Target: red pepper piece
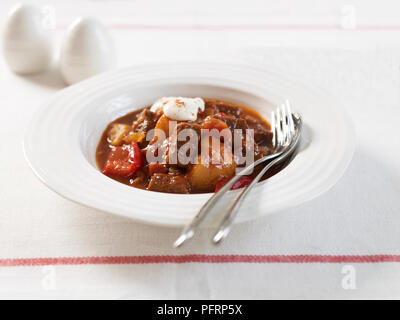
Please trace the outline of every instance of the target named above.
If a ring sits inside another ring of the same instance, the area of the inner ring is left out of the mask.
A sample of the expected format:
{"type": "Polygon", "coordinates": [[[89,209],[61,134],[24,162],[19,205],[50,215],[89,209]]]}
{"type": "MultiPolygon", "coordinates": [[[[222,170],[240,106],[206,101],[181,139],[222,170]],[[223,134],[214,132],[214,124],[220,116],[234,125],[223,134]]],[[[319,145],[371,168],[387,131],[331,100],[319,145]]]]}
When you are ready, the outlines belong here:
{"type": "MultiPolygon", "coordinates": [[[[245,187],[251,183],[253,179],[251,177],[247,176],[242,176],[231,188],[231,190],[234,190],[245,187]]],[[[215,192],[217,192],[232,178],[222,178],[222,179],[218,181],[216,185],[215,192]]]]}
{"type": "Polygon", "coordinates": [[[121,177],[129,177],[133,175],[141,166],[143,161],[141,151],[137,143],[133,142],[132,144],[119,147],[115,147],[110,153],[103,171],[103,174],[110,176],[121,177]]]}

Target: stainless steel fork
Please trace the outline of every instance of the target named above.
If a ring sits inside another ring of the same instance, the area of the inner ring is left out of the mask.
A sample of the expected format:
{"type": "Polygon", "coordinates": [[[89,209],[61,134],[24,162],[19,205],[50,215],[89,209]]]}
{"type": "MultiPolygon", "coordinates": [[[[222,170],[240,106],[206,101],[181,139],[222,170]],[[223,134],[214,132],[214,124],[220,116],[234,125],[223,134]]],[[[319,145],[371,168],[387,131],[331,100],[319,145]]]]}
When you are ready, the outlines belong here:
{"type": "Polygon", "coordinates": [[[192,220],[183,230],[181,234],[174,243],[175,248],[180,246],[194,236],[195,231],[204,220],[215,205],[232,186],[244,175],[249,174],[254,167],[264,162],[271,161],[252,182],[250,185],[243,189],[230,207],[229,205],[224,213],[222,221],[213,239],[214,243],[218,243],[228,235],[233,221],[237,214],[239,208],[245,198],[254,186],[269,169],[275,164],[284,160],[297,146],[300,136],[302,125],[302,121],[299,115],[292,113],[289,101],[286,101],[283,105],[277,108],[271,115],[271,128],[273,132],[273,143],[275,152],[256,161],[244,169],[217,192],[204,204],[197,214],[192,220]]]}
{"type": "MultiPolygon", "coordinates": [[[[266,165],[253,180],[249,185],[245,187],[237,197],[231,206],[227,210],[223,218],[213,239],[213,242],[217,244],[221,242],[229,233],[234,220],[244,200],[249,193],[269,169],[289,156],[294,150],[298,144],[299,139],[301,134],[295,135],[295,128],[294,121],[285,129],[288,129],[288,132],[284,132],[281,128],[277,130],[278,139],[282,139],[284,144],[278,144],[286,150],[286,151],[278,157],[273,160],[266,165]]],[[[297,124],[301,126],[301,118],[294,118],[297,124]]],[[[299,132],[301,131],[301,128],[298,128],[299,132]]],[[[298,115],[293,115],[295,117],[298,115]]]]}

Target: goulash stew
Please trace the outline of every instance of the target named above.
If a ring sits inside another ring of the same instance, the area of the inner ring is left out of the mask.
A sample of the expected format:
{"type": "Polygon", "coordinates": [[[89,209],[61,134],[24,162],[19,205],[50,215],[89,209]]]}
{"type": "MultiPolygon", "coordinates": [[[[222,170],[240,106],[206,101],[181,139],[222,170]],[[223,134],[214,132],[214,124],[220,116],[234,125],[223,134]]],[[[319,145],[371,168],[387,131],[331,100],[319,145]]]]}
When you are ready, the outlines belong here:
{"type": "MultiPolygon", "coordinates": [[[[163,97],[151,106],[132,112],[110,123],[104,132],[96,151],[96,158],[99,169],[110,178],[133,187],[158,192],[187,194],[212,192],[217,191],[233,177],[241,167],[249,165],[244,159],[256,160],[273,152],[272,137],[269,123],[255,111],[247,107],[229,102],[215,99],[201,98],[163,97]]],[[[256,168],[250,175],[242,177],[231,189],[237,189],[248,185],[261,168],[256,168]]],[[[268,175],[278,172],[279,168],[268,175]]]]}

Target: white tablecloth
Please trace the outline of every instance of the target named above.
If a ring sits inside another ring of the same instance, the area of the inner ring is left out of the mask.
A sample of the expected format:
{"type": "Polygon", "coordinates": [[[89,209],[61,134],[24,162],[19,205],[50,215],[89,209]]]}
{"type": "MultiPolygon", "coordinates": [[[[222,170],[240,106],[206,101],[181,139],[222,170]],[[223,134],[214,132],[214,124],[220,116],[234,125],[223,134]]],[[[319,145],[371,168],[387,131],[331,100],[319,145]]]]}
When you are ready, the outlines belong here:
{"type": "MultiPolygon", "coordinates": [[[[219,247],[212,246],[209,240],[213,230],[203,229],[196,239],[180,250],[173,250],[170,246],[180,230],[146,225],[84,207],[61,198],[41,184],[28,167],[23,157],[22,142],[24,128],[39,105],[65,85],[56,71],[37,76],[19,77],[9,72],[2,58],[0,62],[1,139],[0,153],[0,298],[198,298],[202,299],[231,298],[400,298],[400,145],[398,132],[400,116],[400,25],[395,14],[400,8],[396,1],[354,1],[354,7],[343,7],[342,1],[323,2],[307,0],[293,1],[176,1],[70,1],[34,1],[55,7],[57,15],[57,33],[60,38],[75,15],[88,14],[101,18],[110,28],[117,44],[120,67],[151,61],[192,57],[226,56],[244,59],[259,64],[272,64],[297,76],[310,85],[315,84],[327,90],[344,104],[355,125],[358,139],[353,161],[342,179],[327,193],[294,209],[236,226],[227,240],[219,247]],[[343,30],[343,16],[355,11],[358,30],[343,30]]],[[[2,0],[0,6],[1,22],[12,1],[2,0]]]]}

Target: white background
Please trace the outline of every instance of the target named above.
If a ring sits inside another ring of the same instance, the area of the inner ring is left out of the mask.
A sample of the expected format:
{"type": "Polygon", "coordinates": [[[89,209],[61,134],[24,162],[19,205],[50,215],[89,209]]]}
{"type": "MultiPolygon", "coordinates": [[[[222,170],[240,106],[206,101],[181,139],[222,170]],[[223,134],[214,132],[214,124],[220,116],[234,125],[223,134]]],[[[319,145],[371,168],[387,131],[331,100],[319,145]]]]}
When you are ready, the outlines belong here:
{"type": "MultiPolygon", "coordinates": [[[[356,126],[357,146],[353,161],[342,179],[326,194],[297,208],[235,227],[229,239],[220,247],[211,246],[209,240],[212,230],[203,230],[198,238],[180,251],[171,250],[171,244],[180,230],[153,227],[86,208],[63,199],[46,188],[34,177],[23,158],[22,139],[24,128],[35,110],[51,95],[65,86],[56,70],[43,75],[20,77],[11,74],[0,58],[0,105],[1,111],[0,142],[0,259],[49,257],[118,256],[181,254],[256,254],[264,255],[307,254],[353,255],[400,254],[400,176],[400,147],[398,130],[400,117],[400,6],[397,1],[254,1],[193,1],[134,0],[130,1],[48,1],[33,2],[52,6],[56,9],[57,35],[60,42],[68,25],[79,15],[95,16],[109,26],[118,48],[118,63],[120,67],[151,61],[192,57],[226,56],[240,58],[259,64],[273,64],[310,84],[324,88],[341,101],[356,126]],[[342,29],[344,5],[354,5],[357,25],[356,30],[342,29]]],[[[0,267],[0,297],[5,298],[400,298],[400,265],[395,263],[353,264],[356,272],[356,289],[346,291],[342,286],[342,264],[191,264],[56,266],[52,268],[34,267],[0,267]],[[49,273],[55,282],[47,286],[49,273]]],[[[0,23],[4,20],[7,11],[14,1],[2,0],[0,4],[0,23]]]]}

